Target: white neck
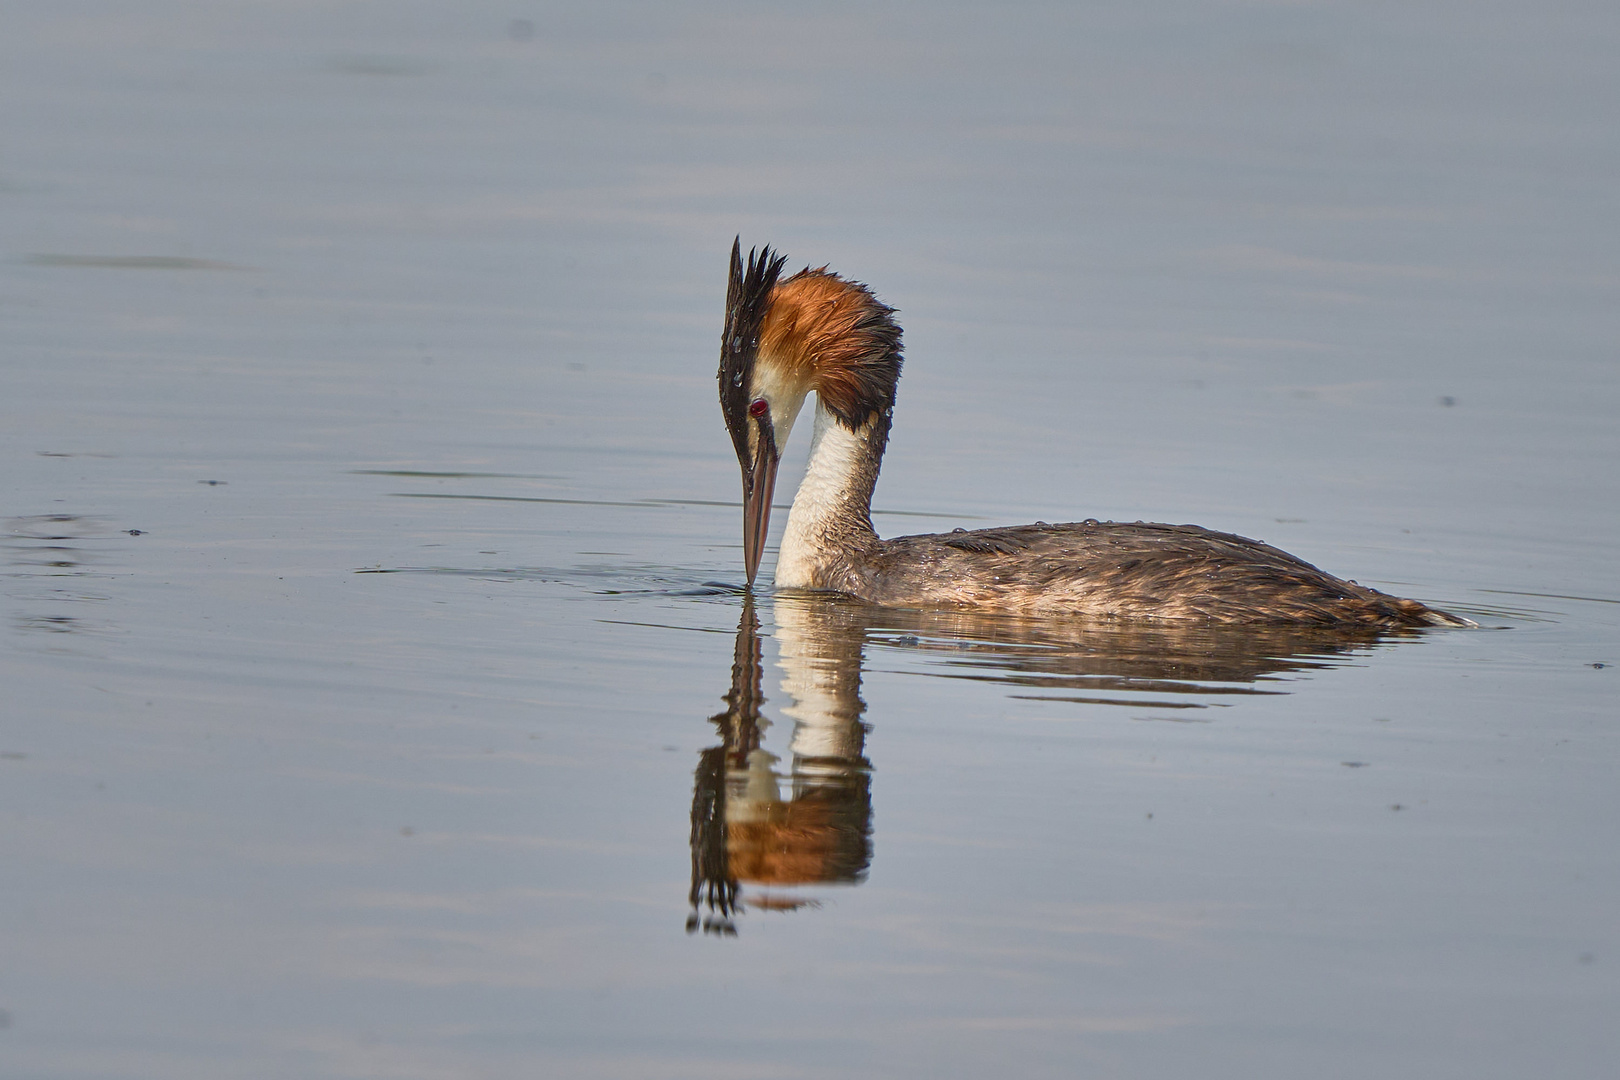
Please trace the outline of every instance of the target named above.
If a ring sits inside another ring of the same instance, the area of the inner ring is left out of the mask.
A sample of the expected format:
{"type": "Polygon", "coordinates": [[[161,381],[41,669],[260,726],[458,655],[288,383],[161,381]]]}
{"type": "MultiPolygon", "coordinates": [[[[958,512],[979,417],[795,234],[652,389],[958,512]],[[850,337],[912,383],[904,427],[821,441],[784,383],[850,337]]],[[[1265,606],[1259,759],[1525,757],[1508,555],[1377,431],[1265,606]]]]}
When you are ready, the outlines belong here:
{"type": "Polygon", "coordinates": [[[794,499],[781,542],[775,574],[775,584],[785,587],[818,588],[813,574],[829,538],[836,531],[831,528],[834,518],[848,514],[849,497],[856,482],[857,467],[865,448],[864,439],[837,421],[821,402],[818,395],[808,468],[794,499]]]}

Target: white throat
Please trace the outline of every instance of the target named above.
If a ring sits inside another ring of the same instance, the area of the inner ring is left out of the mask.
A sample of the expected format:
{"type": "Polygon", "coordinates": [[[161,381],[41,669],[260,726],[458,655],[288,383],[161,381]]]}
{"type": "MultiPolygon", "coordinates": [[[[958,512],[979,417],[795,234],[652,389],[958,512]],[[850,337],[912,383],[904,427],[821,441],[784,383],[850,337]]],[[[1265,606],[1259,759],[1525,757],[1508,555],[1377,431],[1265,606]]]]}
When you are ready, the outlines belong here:
{"type": "Polygon", "coordinates": [[[863,438],[839,423],[817,396],[809,463],[792,505],[781,542],[774,580],[779,587],[818,588],[814,574],[830,532],[829,526],[834,517],[847,512],[849,494],[863,447],[863,438]]]}

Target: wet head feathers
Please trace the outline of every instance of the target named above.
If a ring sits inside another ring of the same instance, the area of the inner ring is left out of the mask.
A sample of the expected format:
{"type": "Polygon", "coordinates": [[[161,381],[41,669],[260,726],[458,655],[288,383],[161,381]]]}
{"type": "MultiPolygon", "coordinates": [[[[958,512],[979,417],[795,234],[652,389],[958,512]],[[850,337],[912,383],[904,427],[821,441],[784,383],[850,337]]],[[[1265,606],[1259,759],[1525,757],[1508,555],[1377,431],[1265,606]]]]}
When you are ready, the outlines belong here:
{"type": "Polygon", "coordinates": [[[901,330],[892,318],[893,310],[876,299],[866,286],[840,278],[823,268],[803,270],[772,288],[759,335],[760,361],[785,369],[780,373],[792,381],[804,381],[836,417],[852,430],[860,428],[874,413],[886,413],[892,406],[901,366],[901,330]]]}
{"type": "Polygon", "coordinates": [[[723,414],[740,456],[746,452],[746,421],[752,377],[759,349],[761,326],[786,257],[776,255],[768,245],[758,252],[751,250],[745,267],[742,261],[738,237],[731,252],[729,283],[718,380],[723,414]]]}
{"type": "Polygon", "coordinates": [[[891,408],[902,362],[900,330],[889,307],[877,300],[866,286],[840,278],[825,268],[803,270],[784,281],[778,279],[786,259],[768,246],[750,251],[745,263],[738,239],[733,243],[719,374],[720,398],[725,419],[741,456],[746,448],[748,407],[754,395],[772,388],[791,396],[815,389],[830,412],[853,431],[891,408]]]}

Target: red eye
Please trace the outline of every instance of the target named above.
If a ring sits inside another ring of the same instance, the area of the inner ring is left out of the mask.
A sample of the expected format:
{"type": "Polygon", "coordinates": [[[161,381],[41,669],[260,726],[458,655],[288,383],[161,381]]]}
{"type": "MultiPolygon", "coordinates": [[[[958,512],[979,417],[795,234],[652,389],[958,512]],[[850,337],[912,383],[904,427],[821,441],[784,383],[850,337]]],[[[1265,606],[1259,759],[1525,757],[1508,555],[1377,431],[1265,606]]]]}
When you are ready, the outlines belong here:
{"type": "Polygon", "coordinates": [[[767,401],[763,399],[756,399],[749,405],[749,413],[751,417],[758,418],[765,416],[769,410],[769,406],[767,401]]]}

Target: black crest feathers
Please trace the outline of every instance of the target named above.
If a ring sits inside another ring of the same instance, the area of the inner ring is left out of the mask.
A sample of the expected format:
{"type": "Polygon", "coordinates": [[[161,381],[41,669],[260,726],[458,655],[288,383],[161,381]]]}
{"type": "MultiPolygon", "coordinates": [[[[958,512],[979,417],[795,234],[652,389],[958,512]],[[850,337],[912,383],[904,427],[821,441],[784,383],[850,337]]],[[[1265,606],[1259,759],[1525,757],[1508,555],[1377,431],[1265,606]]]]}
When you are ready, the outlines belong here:
{"type": "MultiPolygon", "coordinates": [[[[787,257],[777,255],[769,246],[751,251],[744,268],[738,236],[731,252],[729,281],[718,378],[720,398],[725,419],[735,441],[745,439],[749,375],[757,357],[760,331],[772,291],[787,257]]],[[[739,456],[745,452],[747,446],[739,444],[739,456]]]]}

